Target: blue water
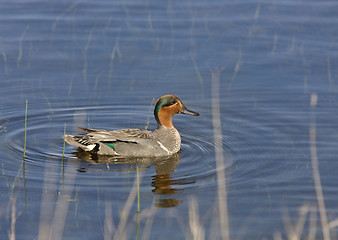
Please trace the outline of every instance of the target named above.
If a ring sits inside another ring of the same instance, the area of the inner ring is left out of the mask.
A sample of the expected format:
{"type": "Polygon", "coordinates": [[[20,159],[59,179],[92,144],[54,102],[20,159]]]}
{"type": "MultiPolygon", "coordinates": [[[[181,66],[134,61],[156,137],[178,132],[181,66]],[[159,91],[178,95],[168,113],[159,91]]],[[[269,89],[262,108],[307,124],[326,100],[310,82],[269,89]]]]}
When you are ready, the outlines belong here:
{"type": "MultiPolygon", "coordinates": [[[[7,239],[15,233],[17,239],[66,239],[183,239],[192,239],[190,212],[196,199],[199,226],[205,239],[221,239],[218,190],[220,183],[217,177],[219,171],[225,171],[230,239],[276,239],[279,235],[285,240],[290,232],[288,223],[294,227],[304,212],[305,220],[299,239],[304,239],[314,230],[315,239],[323,239],[310,151],[310,127],[315,128],[318,165],[327,219],[329,223],[337,219],[337,176],[338,134],[337,128],[338,110],[337,66],[338,62],[337,5],[335,1],[132,1],[37,1],[3,1],[0,5],[0,173],[0,233],[1,239],[7,239]],[[154,103],[161,95],[176,94],[189,109],[200,113],[199,117],[179,115],[172,119],[182,138],[182,149],[180,155],[167,159],[133,162],[117,162],[81,154],[76,148],[66,145],[63,150],[63,131],[72,134],[81,133],[75,127],[86,127],[108,129],[137,128],[154,130],[157,126],[153,116],[154,103]],[[222,146],[225,166],[220,169],[216,167],[212,102],[215,93],[211,87],[212,72],[220,70],[219,84],[222,146]],[[26,99],[28,103],[27,146],[23,160],[26,99]],[[136,177],[139,172],[140,214],[137,214],[136,177]],[[317,106],[310,107],[310,95],[318,97],[317,106]]],[[[337,235],[337,228],[332,224],[329,232],[333,240],[337,235]]]]}

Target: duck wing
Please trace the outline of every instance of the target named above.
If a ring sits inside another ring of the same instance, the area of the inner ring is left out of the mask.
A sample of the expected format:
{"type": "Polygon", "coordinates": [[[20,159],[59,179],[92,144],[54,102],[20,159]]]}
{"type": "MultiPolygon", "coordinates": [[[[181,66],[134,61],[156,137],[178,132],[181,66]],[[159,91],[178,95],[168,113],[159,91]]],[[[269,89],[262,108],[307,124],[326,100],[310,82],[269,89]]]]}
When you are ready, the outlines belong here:
{"type": "Polygon", "coordinates": [[[153,132],[145,130],[137,129],[127,129],[111,131],[99,129],[78,128],[87,133],[85,136],[81,136],[65,135],[65,140],[70,144],[81,148],[85,151],[88,151],[103,155],[126,156],[141,156],[149,154],[153,148],[154,139],[153,132]]]}
{"type": "Polygon", "coordinates": [[[85,132],[93,138],[98,140],[101,142],[110,142],[108,141],[115,142],[113,141],[129,142],[138,143],[141,139],[141,141],[147,139],[153,139],[152,132],[150,131],[138,129],[126,129],[110,131],[106,130],[99,129],[95,129],[79,128],[81,130],[85,132]]]}

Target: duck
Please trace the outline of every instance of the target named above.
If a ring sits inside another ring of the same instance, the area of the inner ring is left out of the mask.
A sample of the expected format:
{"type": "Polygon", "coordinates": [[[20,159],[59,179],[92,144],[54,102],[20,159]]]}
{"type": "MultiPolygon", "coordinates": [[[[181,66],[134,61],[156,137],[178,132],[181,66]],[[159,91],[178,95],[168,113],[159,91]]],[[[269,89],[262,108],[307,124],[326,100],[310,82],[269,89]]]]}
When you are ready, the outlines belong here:
{"type": "Polygon", "coordinates": [[[164,95],[156,101],[154,109],[154,114],[157,124],[157,129],[153,131],[138,129],[129,129],[113,130],[78,128],[87,134],[79,136],[73,135],[65,135],[64,137],[66,142],[71,145],[78,147],[84,151],[95,154],[126,158],[135,157],[164,157],[173,155],[179,152],[181,147],[181,137],[178,131],[173,125],[172,118],[175,114],[183,114],[195,116],[199,116],[199,113],[187,109],[180,99],[174,95],[164,95]]]}

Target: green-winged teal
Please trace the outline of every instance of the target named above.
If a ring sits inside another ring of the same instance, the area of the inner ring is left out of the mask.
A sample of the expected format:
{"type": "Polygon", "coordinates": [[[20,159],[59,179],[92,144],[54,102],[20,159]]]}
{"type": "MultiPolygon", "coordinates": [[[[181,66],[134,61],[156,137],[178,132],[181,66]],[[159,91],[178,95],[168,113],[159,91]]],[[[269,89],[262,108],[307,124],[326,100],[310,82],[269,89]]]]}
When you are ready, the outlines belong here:
{"type": "Polygon", "coordinates": [[[65,135],[65,140],[70,144],[79,147],[85,151],[106,155],[110,155],[122,157],[153,157],[168,156],[176,153],[180,150],[181,144],[181,138],[179,132],[173,125],[172,120],[172,116],[179,113],[196,116],[200,115],[198,113],[188,110],[179,98],[173,95],[166,95],[159,98],[156,103],[154,110],[154,115],[158,125],[157,129],[155,131],[151,131],[138,129],[127,129],[110,131],[106,130],[94,129],[78,128],[89,134],[85,136],[79,136],[65,135]]]}

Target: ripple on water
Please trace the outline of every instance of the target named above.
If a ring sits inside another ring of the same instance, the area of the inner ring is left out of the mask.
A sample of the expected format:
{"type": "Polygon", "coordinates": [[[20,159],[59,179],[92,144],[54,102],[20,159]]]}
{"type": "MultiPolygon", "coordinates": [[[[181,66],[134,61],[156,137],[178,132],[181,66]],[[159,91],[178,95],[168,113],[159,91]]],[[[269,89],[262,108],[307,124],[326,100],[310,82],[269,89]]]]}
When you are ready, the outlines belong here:
{"type": "Polygon", "coordinates": [[[279,109],[260,107],[251,107],[250,110],[246,109],[242,112],[233,110],[226,121],[228,126],[225,133],[226,142],[233,153],[233,165],[231,171],[231,180],[229,184],[232,189],[237,192],[243,192],[266,191],[265,186],[274,186],[273,191],[281,192],[286,187],[286,183],[294,180],[296,182],[309,172],[305,169],[302,173],[301,169],[306,168],[306,165],[295,165],[300,163],[299,158],[304,159],[304,153],[296,146],[308,144],[308,125],[306,124],[307,113],[299,111],[295,108],[290,112],[286,112],[279,109]]]}
{"type": "MultiPolygon", "coordinates": [[[[209,110],[201,105],[202,111],[200,117],[192,119],[188,117],[175,116],[174,122],[181,134],[182,140],[181,155],[174,159],[163,159],[156,161],[142,161],[142,163],[128,162],[123,163],[114,161],[107,162],[97,161],[91,157],[80,155],[73,147],[66,145],[64,162],[62,158],[63,146],[62,138],[65,124],[67,122],[67,133],[80,133],[75,127],[79,126],[110,129],[133,128],[144,128],[150,122],[149,130],[156,127],[149,106],[107,106],[85,106],[53,109],[53,111],[39,108],[28,116],[26,157],[25,162],[28,173],[26,177],[43,183],[45,177],[44,172],[46,165],[57,170],[50,174],[57,178],[61,177],[65,166],[74,165],[78,180],[76,185],[88,188],[84,191],[90,191],[98,186],[103,187],[112,187],[122,192],[129,192],[130,186],[134,181],[136,169],[138,166],[144,180],[140,188],[149,192],[149,188],[158,193],[165,190],[164,186],[168,186],[174,192],[178,192],[188,188],[207,187],[216,187],[216,179],[217,171],[223,169],[216,169],[212,127],[210,123],[209,110]]],[[[287,121],[288,126],[298,128],[299,126],[293,122],[299,119],[291,119],[272,109],[256,108],[252,111],[238,111],[241,101],[231,107],[222,110],[223,137],[223,146],[225,165],[225,169],[230,180],[227,184],[236,188],[256,179],[260,179],[260,183],[270,182],[277,178],[285,175],[284,168],[285,161],[275,162],[276,151],[282,152],[288,147],[289,137],[286,129],[274,124],[270,124],[263,116],[268,115],[277,122],[287,121]],[[279,139],[278,143],[274,142],[275,138],[279,139]],[[274,170],[278,167],[279,171],[274,170]]],[[[1,135],[1,146],[8,157],[4,165],[6,175],[15,177],[22,162],[24,130],[24,114],[13,111],[8,116],[4,116],[7,132],[1,135]]]]}
{"type": "MultiPolygon", "coordinates": [[[[193,131],[198,129],[198,124],[203,124],[203,121],[199,120],[191,124],[187,119],[177,117],[174,121],[181,127],[189,129],[189,133],[182,132],[182,153],[172,159],[163,159],[152,161],[142,161],[142,163],[128,162],[123,163],[114,161],[106,162],[95,161],[92,157],[81,156],[78,151],[71,146],[66,145],[64,161],[62,157],[63,147],[63,135],[65,123],[67,123],[67,133],[80,133],[75,127],[80,126],[111,129],[132,128],[143,128],[151,121],[150,130],[155,128],[151,110],[145,118],[145,112],[149,111],[149,107],[127,106],[114,107],[114,106],[59,108],[52,111],[40,109],[28,114],[26,156],[25,161],[26,179],[35,181],[38,189],[45,180],[45,168],[51,169],[47,177],[59,179],[76,174],[76,186],[83,187],[83,191],[91,192],[98,187],[106,188],[113,188],[118,191],[128,193],[136,175],[136,170],[138,166],[142,177],[141,190],[148,191],[150,187],[154,193],[160,194],[167,192],[175,193],[187,188],[192,188],[202,185],[214,185],[214,177],[216,173],[213,157],[213,148],[212,139],[202,136],[194,135],[193,131]],[[75,168],[73,172],[67,172],[67,165],[75,168]]],[[[24,115],[15,114],[7,117],[7,132],[1,136],[1,146],[9,158],[5,160],[4,169],[5,174],[11,177],[15,177],[22,164],[24,133],[24,115]]],[[[67,179],[62,183],[67,185],[67,179]]]]}
{"type": "MultiPolygon", "coordinates": [[[[34,189],[40,189],[46,181],[53,187],[53,181],[58,183],[62,182],[63,186],[75,184],[78,190],[89,198],[96,198],[95,194],[99,189],[122,194],[129,194],[136,177],[136,169],[139,169],[142,178],[140,190],[143,194],[153,192],[157,197],[155,201],[158,206],[166,207],[180,204],[182,200],[172,197],[185,190],[208,189],[217,188],[217,171],[226,170],[227,183],[231,189],[238,191],[252,191],[253,187],[268,183],[275,183],[280,184],[291,171],[284,158],[279,161],[275,156],[282,156],[290,146],[289,130],[299,129],[300,125],[294,124],[300,119],[291,119],[277,110],[262,108],[254,108],[254,112],[247,109],[240,111],[239,105],[232,104],[232,108],[222,109],[223,148],[225,169],[217,169],[215,162],[213,131],[211,124],[209,108],[202,108],[201,116],[197,118],[174,116],[174,122],[181,134],[182,140],[181,154],[172,158],[138,161],[108,161],[82,154],[73,147],[66,145],[65,158],[62,158],[63,146],[63,135],[65,123],[67,123],[67,133],[75,134],[81,132],[75,128],[79,126],[108,129],[141,128],[147,127],[152,130],[156,127],[149,106],[144,107],[139,105],[129,106],[84,106],[49,110],[38,108],[35,112],[28,115],[26,156],[25,160],[26,178],[34,189]],[[284,128],[277,124],[271,124],[271,119],[278,123],[287,122],[288,128],[284,128]],[[75,183],[68,181],[75,176],[75,183]],[[269,114],[269,119],[263,117],[269,114]],[[46,168],[49,172],[46,176],[46,168]]],[[[4,118],[7,132],[1,135],[1,147],[7,155],[3,160],[4,175],[15,178],[22,164],[24,129],[24,116],[14,112],[4,118]]]]}

